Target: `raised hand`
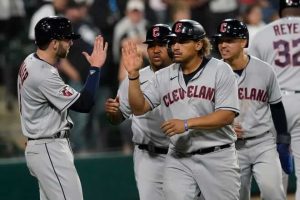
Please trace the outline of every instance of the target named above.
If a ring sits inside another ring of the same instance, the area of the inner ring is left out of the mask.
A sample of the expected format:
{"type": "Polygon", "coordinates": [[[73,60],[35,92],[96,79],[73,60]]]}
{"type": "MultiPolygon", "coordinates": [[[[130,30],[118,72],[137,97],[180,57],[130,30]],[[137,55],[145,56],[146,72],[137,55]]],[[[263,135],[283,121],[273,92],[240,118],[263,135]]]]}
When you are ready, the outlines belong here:
{"type": "Polygon", "coordinates": [[[142,54],[139,52],[135,43],[131,41],[129,41],[125,43],[122,49],[122,64],[123,66],[127,71],[129,75],[129,77],[132,76],[137,76],[138,74],[138,72],[141,67],[143,63],[143,61],[142,54]]]}
{"type": "Polygon", "coordinates": [[[101,68],[104,64],[107,56],[108,43],[106,42],[104,42],[104,38],[100,35],[98,35],[95,39],[94,44],[93,51],[90,56],[87,52],[82,52],[82,53],[90,64],[92,66],[101,68]]]}

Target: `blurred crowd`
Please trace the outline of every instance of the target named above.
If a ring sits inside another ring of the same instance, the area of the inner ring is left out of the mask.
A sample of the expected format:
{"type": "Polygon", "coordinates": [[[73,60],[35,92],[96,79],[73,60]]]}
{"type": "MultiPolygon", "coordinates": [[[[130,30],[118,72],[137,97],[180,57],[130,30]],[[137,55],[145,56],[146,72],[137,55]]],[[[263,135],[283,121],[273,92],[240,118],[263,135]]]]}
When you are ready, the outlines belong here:
{"type": "MultiPolygon", "coordinates": [[[[81,54],[83,50],[90,52],[96,35],[101,34],[109,44],[108,58],[105,65],[102,69],[97,103],[91,114],[70,113],[75,125],[72,130],[70,139],[75,153],[98,152],[120,150],[129,155],[132,151],[130,121],[125,122],[119,126],[112,126],[106,118],[104,107],[105,100],[116,95],[119,84],[126,76],[126,72],[121,66],[120,50],[125,41],[132,40],[136,42],[144,56],[144,66],[148,65],[146,49],[146,45],[142,43],[145,39],[147,27],[157,23],[171,24],[180,19],[192,19],[201,23],[209,36],[214,34],[218,24],[225,18],[238,18],[247,24],[250,35],[250,43],[254,34],[266,24],[278,18],[278,0],[51,0],[0,0],[0,82],[4,89],[3,97],[6,111],[11,112],[18,109],[16,105],[16,84],[18,69],[20,64],[28,53],[35,51],[34,38],[34,27],[38,20],[46,16],[55,15],[61,15],[67,17],[72,22],[75,32],[81,34],[81,39],[75,42],[67,58],[60,63],[61,76],[73,87],[80,90],[84,83],[88,73],[89,65],[81,54]]],[[[215,51],[214,56],[219,57],[215,51]]]]}

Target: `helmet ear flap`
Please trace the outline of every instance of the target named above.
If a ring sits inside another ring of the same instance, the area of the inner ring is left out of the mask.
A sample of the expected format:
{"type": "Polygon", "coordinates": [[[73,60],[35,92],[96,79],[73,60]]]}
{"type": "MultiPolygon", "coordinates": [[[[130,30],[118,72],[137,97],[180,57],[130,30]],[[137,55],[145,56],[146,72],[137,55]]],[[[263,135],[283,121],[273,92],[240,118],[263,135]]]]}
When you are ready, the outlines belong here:
{"type": "Polygon", "coordinates": [[[174,56],[171,46],[169,41],[167,44],[167,51],[168,55],[172,60],[174,56]]]}

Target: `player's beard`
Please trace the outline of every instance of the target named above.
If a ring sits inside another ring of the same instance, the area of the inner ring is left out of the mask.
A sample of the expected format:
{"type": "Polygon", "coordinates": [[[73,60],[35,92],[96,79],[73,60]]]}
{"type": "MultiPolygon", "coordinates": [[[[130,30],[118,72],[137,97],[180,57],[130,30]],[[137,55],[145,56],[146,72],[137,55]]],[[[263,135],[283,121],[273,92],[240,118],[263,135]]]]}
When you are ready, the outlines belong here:
{"type": "Polygon", "coordinates": [[[57,52],[57,56],[60,58],[66,58],[69,52],[69,46],[68,48],[64,48],[64,46],[60,44],[59,44],[57,52]]]}

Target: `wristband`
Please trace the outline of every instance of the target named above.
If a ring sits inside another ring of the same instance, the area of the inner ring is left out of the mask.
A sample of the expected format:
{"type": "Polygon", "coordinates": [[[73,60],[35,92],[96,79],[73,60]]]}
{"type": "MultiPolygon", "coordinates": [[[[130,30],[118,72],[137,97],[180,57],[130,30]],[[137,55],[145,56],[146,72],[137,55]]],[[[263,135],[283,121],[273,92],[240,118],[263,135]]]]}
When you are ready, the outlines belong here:
{"type": "Polygon", "coordinates": [[[137,77],[131,78],[128,76],[128,79],[134,81],[132,80],[137,80],[139,78],[139,74],[137,77]]]}
{"type": "Polygon", "coordinates": [[[187,120],[184,120],[184,127],[185,131],[188,131],[189,129],[187,120]]]}

